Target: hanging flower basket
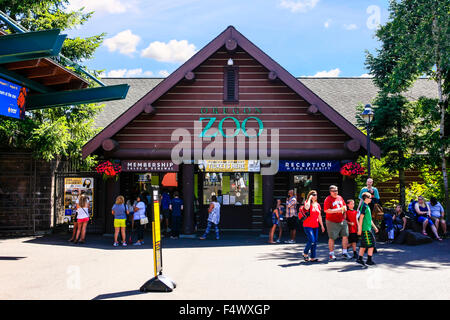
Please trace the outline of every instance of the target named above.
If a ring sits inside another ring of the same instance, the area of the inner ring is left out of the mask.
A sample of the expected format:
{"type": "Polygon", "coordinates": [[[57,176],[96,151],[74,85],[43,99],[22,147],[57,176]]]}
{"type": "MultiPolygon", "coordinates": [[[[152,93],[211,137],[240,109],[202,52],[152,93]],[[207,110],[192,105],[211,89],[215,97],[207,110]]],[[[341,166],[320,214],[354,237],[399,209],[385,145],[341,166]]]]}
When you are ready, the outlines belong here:
{"type": "Polygon", "coordinates": [[[361,175],[365,174],[365,168],[363,167],[359,164],[355,162],[351,162],[347,163],[341,168],[340,173],[345,177],[352,179],[356,178],[357,175],[361,175]]]}
{"type": "Polygon", "coordinates": [[[121,165],[117,163],[113,163],[110,161],[106,161],[101,163],[96,167],[97,174],[98,173],[102,174],[103,179],[106,180],[111,178],[112,179],[118,180],[119,174],[120,173],[122,169],[121,165]]]}

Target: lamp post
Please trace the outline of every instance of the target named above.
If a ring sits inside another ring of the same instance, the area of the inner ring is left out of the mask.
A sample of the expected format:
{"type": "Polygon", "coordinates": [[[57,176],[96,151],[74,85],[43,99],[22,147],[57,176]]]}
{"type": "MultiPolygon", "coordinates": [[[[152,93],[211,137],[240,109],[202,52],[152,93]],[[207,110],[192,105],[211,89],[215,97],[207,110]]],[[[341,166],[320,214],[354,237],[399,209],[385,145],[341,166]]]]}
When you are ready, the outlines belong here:
{"type": "Polygon", "coordinates": [[[370,104],[366,104],[364,110],[360,115],[363,120],[365,121],[367,129],[367,148],[368,156],[367,154],[368,162],[368,178],[372,177],[371,176],[370,156],[370,124],[373,118],[374,113],[370,104]]]}

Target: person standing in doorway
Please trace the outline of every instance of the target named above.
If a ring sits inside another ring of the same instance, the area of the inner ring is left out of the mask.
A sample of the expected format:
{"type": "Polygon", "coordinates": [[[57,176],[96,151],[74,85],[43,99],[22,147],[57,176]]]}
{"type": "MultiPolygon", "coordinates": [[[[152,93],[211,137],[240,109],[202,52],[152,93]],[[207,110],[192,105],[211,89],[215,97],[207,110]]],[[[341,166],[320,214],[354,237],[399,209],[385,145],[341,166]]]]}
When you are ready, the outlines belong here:
{"type": "Polygon", "coordinates": [[[137,241],[132,245],[135,245],[139,246],[144,244],[144,226],[146,225],[142,225],[140,220],[146,217],[145,213],[146,209],[146,206],[144,201],[145,197],[146,196],[140,195],[136,198],[135,206],[134,204],[133,211],[134,211],[132,225],[132,230],[136,231],[137,237],[137,241]]]}
{"type": "Polygon", "coordinates": [[[286,217],[289,233],[290,231],[290,239],[284,242],[291,244],[295,243],[296,234],[296,230],[298,226],[298,219],[296,207],[297,207],[297,200],[295,196],[294,195],[294,191],[289,189],[288,194],[289,196],[286,201],[286,217]]]}
{"type": "Polygon", "coordinates": [[[281,203],[281,199],[277,199],[276,204],[276,206],[272,214],[272,225],[271,229],[269,233],[269,240],[268,242],[272,244],[275,243],[280,243],[280,241],[282,234],[281,220],[283,219],[283,209],[284,209],[281,203]],[[279,231],[279,235],[277,241],[274,241],[274,234],[278,225],[279,231]]]}
{"type": "Polygon", "coordinates": [[[210,205],[208,209],[208,214],[209,212],[208,218],[207,227],[204,234],[198,239],[203,240],[205,240],[210,231],[211,227],[214,226],[216,235],[216,240],[220,239],[219,229],[218,225],[220,221],[220,205],[218,201],[216,196],[212,196],[210,205]]]}
{"type": "Polygon", "coordinates": [[[179,195],[178,191],[174,191],[174,198],[172,199],[169,207],[172,213],[171,212],[172,222],[172,233],[171,238],[174,239],[178,239],[179,237],[181,225],[181,218],[183,207],[183,201],[179,196],[179,195]]]}
{"type": "Polygon", "coordinates": [[[122,241],[122,246],[127,246],[126,239],[126,224],[127,216],[129,212],[126,207],[125,200],[123,196],[117,196],[115,203],[112,208],[112,214],[114,217],[114,229],[115,229],[113,246],[117,247],[119,245],[118,238],[119,232],[121,233],[122,241]]]}
{"type": "Polygon", "coordinates": [[[322,233],[326,231],[323,225],[321,213],[321,207],[317,200],[318,195],[316,190],[311,190],[308,194],[304,206],[304,210],[310,214],[307,217],[303,222],[303,227],[308,240],[303,253],[303,257],[305,261],[310,262],[316,262],[320,261],[316,258],[316,249],[318,240],[319,230],[319,225],[320,225],[322,233]],[[308,256],[309,251],[311,251],[311,257],[308,256]]]}
{"type": "Polygon", "coordinates": [[[348,226],[346,219],[346,212],[347,208],[344,200],[338,193],[338,187],[332,184],[329,188],[330,195],[326,199],[324,203],[324,210],[326,214],[326,223],[329,239],[328,243],[329,245],[329,261],[335,261],[336,257],[334,253],[335,241],[337,238],[342,237],[342,256],[348,260],[352,258],[347,252],[348,240],[349,233],[348,226]]]}
{"type": "Polygon", "coordinates": [[[78,198],[77,214],[78,228],[75,240],[75,243],[85,244],[85,238],[87,226],[90,217],[89,214],[89,208],[90,204],[88,198],[83,194],[78,198]]]}
{"type": "Polygon", "coordinates": [[[161,196],[161,209],[163,217],[163,226],[166,234],[167,236],[170,231],[169,225],[170,213],[170,208],[171,198],[169,192],[166,190],[164,190],[161,196]]]}

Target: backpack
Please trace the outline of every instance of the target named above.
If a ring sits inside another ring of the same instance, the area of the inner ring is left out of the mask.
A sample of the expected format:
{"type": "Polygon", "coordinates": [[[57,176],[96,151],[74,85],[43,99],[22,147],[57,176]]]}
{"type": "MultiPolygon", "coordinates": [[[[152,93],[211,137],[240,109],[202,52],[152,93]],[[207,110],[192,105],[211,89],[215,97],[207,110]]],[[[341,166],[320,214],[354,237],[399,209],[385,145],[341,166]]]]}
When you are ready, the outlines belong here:
{"type": "Polygon", "coordinates": [[[415,206],[417,202],[418,203],[417,201],[412,201],[414,202],[410,202],[410,204],[408,206],[408,212],[410,213],[411,217],[417,219],[418,215],[417,217],[417,214],[415,210],[415,206]]]}

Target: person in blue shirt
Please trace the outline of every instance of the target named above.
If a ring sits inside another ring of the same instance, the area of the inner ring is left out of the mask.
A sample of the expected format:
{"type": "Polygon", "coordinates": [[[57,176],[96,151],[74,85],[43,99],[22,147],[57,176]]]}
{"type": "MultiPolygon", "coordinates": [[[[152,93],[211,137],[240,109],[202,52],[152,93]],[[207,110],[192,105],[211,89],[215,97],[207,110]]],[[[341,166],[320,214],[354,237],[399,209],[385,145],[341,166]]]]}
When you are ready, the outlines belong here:
{"type": "Polygon", "coordinates": [[[181,225],[181,216],[183,208],[183,201],[180,197],[179,199],[179,195],[178,191],[175,191],[174,196],[174,198],[172,199],[169,207],[172,213],[171,212],[172,220],[172,234],[171,238],[174,239],[178,239],[180,231],[181,225]]]}
{"type": "Polygon", "coordinates": [[[163,216],[163,227],[165,227],[165,229],[164,233],[166,233],[166,234],[170,232],[169,224],[170,214],[170,208],[171,198],[169,192],[166,190],[164,190],[161,196],[161,212],[163,216]]]}

